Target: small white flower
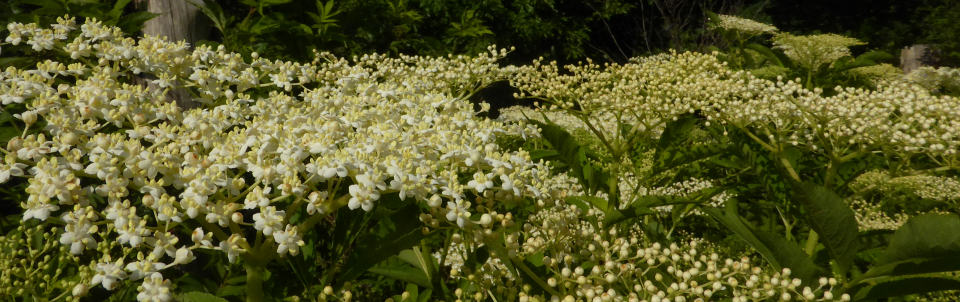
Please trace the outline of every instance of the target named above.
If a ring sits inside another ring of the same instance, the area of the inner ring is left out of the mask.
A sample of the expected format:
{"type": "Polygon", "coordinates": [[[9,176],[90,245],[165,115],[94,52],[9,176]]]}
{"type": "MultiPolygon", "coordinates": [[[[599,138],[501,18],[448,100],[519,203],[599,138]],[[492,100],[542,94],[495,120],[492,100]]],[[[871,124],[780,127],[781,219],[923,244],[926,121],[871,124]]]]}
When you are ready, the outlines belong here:
{"type": "Polygon", "coordinates": [[[189,248],[185,247],[181,247],[176,250],[175,259],[170,265],[174,265],[185,264],[192,262],[196,258],[193,253],[189,248]]]}
{"type": "Polygon", "coordinates": [[[261,231],[266,235],[271,235],[274,231],[278,230],[282,227],[285,211],[277,211],[274,206],[262,207],[261,212],[254,214],[253,217],[255,224],[255,229],[261,231]]]}
{"type": "Polygon", "coordinates": [[[288,253],[293,256],[297,255],[299,251],[299,248],[305,244],[299,235],[295,226],[287,225],[284,231],[274,232],[273,237],[278,244],[277,253],[281,255],[288,253]]]}
{"type": "Polygon", "coordinates": [[[380,196],[378,191],[373,188],[362,185],[355,184],[349,186],[349,192],[351,196],[348,202],[348,207],[353,210],[354,209],[361,208],[365,211],[369,212],[374,207],[373,201],[377,200],[380,196]]]}
{"type": "Polygon", "coordinates": [[[155,272],[146,277],[142,284],[138,288],[137,300],[141,302],[165,302],[174,300],[171,294],[171,284],[170,280],[165,280],[161,274],[155,272]]]}
{"type": "Polygon", "coordinates": [[[126,279],[127,275],[123,270],[123,260],[119,259],[115,262],[111,262],[109,255],[101,261],[105,261],[95,264],[95,269],[96,273],[91,280],[91,285],[95,285],[102,284],[103,287],[108,290],[113,290],[118,281],[126,279]]]}
{"type": "Polygon", "coordinates": [[[448,201],[447,204],[448,211],[446,215],[447,220],[456,223],[459,227],[463,228],[468,221],[471,216],[471,214],[468,210],[470,203],[465,201],[460,200],[456,200],[455,202],[448,201]]]}
{"type": "Polygon", "coordinates": [[[241,242],[245,242],[246,240],[238,234],[233,234],[226,240],[220,242],[219,247],[220,250],[227,254],[228,260],[231,263],[235,263],[236,259],[240,253],[246,251],[240,244],[241,242]]]}
{"type": "Polygon", "coordinates": [[[132,280],[138,280],[162,269],[166,266],[164,263],[155,261],[156,259],[152,254],[148,254],[145,258],[142,254],[138,254],[138,261],[131,262],[126,265],[125,269],[130,272],[129,278],[132,280]]]}
{"type": "Polygon", "coordinates": [[[212,233],[205,233],[201,227],[197,227],[192,233],[191,238],[195,245],[209,248],[213,246],[211,241],[212,237],[212,233]]]}

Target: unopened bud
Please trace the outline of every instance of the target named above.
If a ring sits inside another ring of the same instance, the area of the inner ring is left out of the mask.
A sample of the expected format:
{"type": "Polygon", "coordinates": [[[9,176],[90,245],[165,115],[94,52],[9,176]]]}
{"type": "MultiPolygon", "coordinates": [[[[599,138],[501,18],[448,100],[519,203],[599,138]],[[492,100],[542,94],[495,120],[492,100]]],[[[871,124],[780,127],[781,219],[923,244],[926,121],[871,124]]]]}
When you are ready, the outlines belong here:
{"type": "Polygon", "coordinates": [[[37,115],[35,111],[29,110],[31,111],[26,111],[20,114],[20,119],[27,125],[31,125],[37,121],[37,115]]]}

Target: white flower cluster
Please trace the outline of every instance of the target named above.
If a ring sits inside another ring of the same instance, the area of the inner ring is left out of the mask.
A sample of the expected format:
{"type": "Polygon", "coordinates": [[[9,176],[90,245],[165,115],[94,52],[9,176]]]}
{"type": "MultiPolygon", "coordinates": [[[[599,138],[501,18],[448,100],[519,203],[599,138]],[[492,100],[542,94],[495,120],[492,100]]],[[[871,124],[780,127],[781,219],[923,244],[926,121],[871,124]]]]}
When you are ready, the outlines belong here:
{"type": "Polygon", "coordinates": [[[8,68],[0,73],[0,101],[24,108],[17,116],[27,126],[41,131],[9,140],[0,172],[0,183],[19,176],[29,179],[23,220],[58,218],[65,223],[59,240],[73,254],[96,256],[86,283],[113,290],[121,280],[142,280],[139,301],[169,301],[170,281],[163,278],[162,269],[193,261],[193,248],[222,250],[232,262],[249,253],[274,250],[267,258],[299,253],[302,234],[323,217],[342,207],[371,211],[384,196],[395,193],[401,200],[425,202],[433,216],[446,216],[448,222],[467,229],[476,223],[472,213],[482,208],[477,196],[496,196],[496,200],[547,197],[565,190],[553,180],[545,164],[532,162],[527,152],[503,152],[494,142],[499,135],[537,136],[537,128],[522,124],[510,124],[478,118],[466,95],[501,76],[495,61],[507,53],[493,49],[476,57],[402,57],[394,59],[372,54],[349,61],[321,53],[315,63],[305,64],[269,60],[255,56],[248,63],[238,54],[202,46],[191,51],[186,45],[148,36],[138,40],[123,37],[119,30],[89,19],[77,29],[73,18],[63,17],[48,30],[33,24],[10,23],[5,41],[12,44],[27,43],[36,50],[58,52],[71,62],[43,61],[33,69],[8,68]],[[171,89],[186,89],[201,107],[187,110],[177,107],[165,94],[171,89]],[[289,219],[298,211],[307,211],[306,218],[293,225],[289,219]],[[247,240],[247,230],[253,230],[265,240],[247,240]],[[135,84],[136,77],[146,78],[150,85],[135,84]]]}
{"type": "Polygon", "coordinates": [[[949,92],[960,93],[960,69],[948,67],[937,67],[923,66],[903,76],[903,80],[916,84],[935,92],[949,92]]]}
{"type": "Polygon", "coordinates": [[[858,227],[860,231],[879,230],[896,230],[908,221],[910,216],[903,213],[896,213],[892,215],[888,215],[882,208],[882,204],[872,203],[868,202],[862,199],[856,199],[848,203],[854,209],[855,217],[858,223],[858,227]]]}
{"type": "Polygon", "coordinates": [[[954,162],[960,143],[960,98],[934,95],[922,87],[900,82],[891,82],[874,90],[837,87],[835,95],[824,95],[820,89],[807,90],[797,81],[770,81],[756,78],[747,72],[732,72],[712,54],[672,53],[643,58],[624,65],[608,64],[602,67],[591,63],[578,66],[566,66],[567,72],[561,72],[555,63],[547,64],[538,63],[522,67],[512,82],[528,96],[547,100],[553,106],[587,113],[619,112],[633,117],[639,127],[653,131],[682,114],[698,112],[706,117],[708,126],[712,124],[729,125],[757,132],[756,137],[771,147],[786,144],[802,146],[815,151],[870,150],[883,149],[887,152],[925,153],[937,157],[946,157],[945,162],[954,162]]]}
{"type": "MultiPolygon", "coordinates": [[[[500,284],[499,288],[491,288],[499,296],[513,289],[522,301],[694,301],[713,300],[754,301],[776,300],[791,301],[849,301],[849,295],[833,293],[838,280],[823,277],[818,284],[804,285],[801,280],[792,276],[789,268],[778,272],[771,272],[747,258],[735,259],[724,258],[712,251],[710,245],[694,239],[678,244],[665,245],[647,242],[640,230],[598,229],[581,217],[585,215],[602,218],[603,214],[591,210],[586,213],[574,206],[560,203],[546,206],[528,220],[520,234],[519,258],[540,257],[547,274],[536,276],[543,280],[552,292],[544,297],[531,291],[533,285],[516,280],[504,269],[487,271],[471,280],[498,280],[492,284],[500,284]],[[504,288],[503,284],[514,284],[521,283],[504,288]]],[[[478,290],[484,292],[482,284],[478,290]]]]}
{"type": "Polygon", "coordinates": [[[862,174],[852,181],[849,186],[855,192],[861,195],[876,192],[887,194],[902,192],[914,194],[920,198],[943,202],[949,204],[953,204],[960,201],[960,180],[954,177],[939,176],[923,174],[898,176],[892,176],[888,171],[873,170],[862,174]]]}
{"type": "Polygon", "coordinates": [[[748,19],[730,15],[717,14],[716,26],[723,29],[743,33],[750,36],[754,36],[769,33],[775,33],[779,30],[774,26],[748,19]]]}
{"type": "Polygon", "coordinates": [[[875,85],[881,85],[886,82],[898,79],[904,76],[904,75],[901,69],[888,63],[879,64],[854,68],[847,71],[855,76],[864,79],[875,85]]]}
{"type": "Polygon", "coordinates": [[[822,65],[832,63],[837,60],[851,55],[849,47],[853,46],[864,45],[865,43],[856,39],[835,34],[826,34],[806,35],[800,36],[787,33],[782,33],[774,36],[772,40],[775,48],[782,50],[786,56],[801,66],[809,70],[818,70],[822,65]]]}

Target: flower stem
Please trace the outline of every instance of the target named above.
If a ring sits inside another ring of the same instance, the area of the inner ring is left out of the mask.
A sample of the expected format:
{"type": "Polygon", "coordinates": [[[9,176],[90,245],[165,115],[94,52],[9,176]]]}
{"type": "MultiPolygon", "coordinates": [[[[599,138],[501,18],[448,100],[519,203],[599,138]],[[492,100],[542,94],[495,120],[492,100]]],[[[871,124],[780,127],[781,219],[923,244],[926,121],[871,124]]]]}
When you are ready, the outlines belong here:
{"type": "Polygon", "coordinates": [[[244,261],[244,267],[246,271],[246,302],[259,302],[264,301],[263,287],[263,272],[265,268],[264,266],[259,264],[258,261],[244,261]]]}

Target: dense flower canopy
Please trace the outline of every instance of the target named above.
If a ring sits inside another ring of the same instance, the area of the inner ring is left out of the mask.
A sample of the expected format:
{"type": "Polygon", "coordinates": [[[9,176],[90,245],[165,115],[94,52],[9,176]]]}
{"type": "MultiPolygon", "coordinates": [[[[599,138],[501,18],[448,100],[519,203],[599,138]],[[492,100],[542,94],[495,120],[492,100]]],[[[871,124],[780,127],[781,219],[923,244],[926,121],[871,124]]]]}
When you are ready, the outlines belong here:
{"type": "Polygon", "coordinates": [[[364,56],[353,62],[320,54],[316,63],[302,64],[256,58],[248,62],[238,54],[203,46],[191,51],[186,45],[148,36],[135,41],[92,19],[78,26],[72,18],[63,18],[47,30],[32,24],[10,24],[6,43],[31,45],[35,51],[63,51],[73,62],[43,61],[33,69],[6,68],[0,75],[0,95],[4,104],[25,105],[17,118],[42,131],[12,139],[5,150],[2,182],[19,176],[29,178],[23,220],[61,219],[65,225],[59,240],[73,255],[99,254],[92,278],[82,283],[113,289],[118,280],[146,278],[139,297],[156,297],[168,283],[159,271],[192,260],[192,248],[220,249],[232,259],[253,249],[253,238],[247,239],[242,229],[251,227],[264,236],[276,255],[298,255],[302,234],[322,217],[341,207],[371,211],[386,194],[395,194],[401,200],[422,201],[435,216],[446,216],[451,223],[463,228],[474,226],[477,196],[496,196],[500,200],[528,197],[546,198],[558,192],[546,166],[531,161],[527,152],[503,152],[494,142],[502,135],[537,136],[536,127],[479,119],[462,93],[487,84],[498,76],[495,60],[507,52],[494,50],[481,56],[440,58],[364,56]],[[171,89],[188,89],[199,108],[181,109],[167,95],[171,89]],[[291,223],[291,214],[303,209],[315,218],[291,223]]]}
{"type": "MultiPolygon", "coordinates": [[[[320,52],[311,63],[277,61],[206,46],[194,48],[155,37],[129,38],[91,18],[79,24],[66,16],[46,29],[34,24],[10,23],[5,43],[25,45],[52,58],[27,68],[8,67],[0,73],[0,101],[26,129],[6,144],[0,164],[0,182],[25,181],[22,223],[46,223],[49,234],[23,233],[45,238],[43,251],[59,250],[58,257],[41,259],[80,266],[75,277],[57,282],[77,298],[95,287],[113,291],[135,280],[138,301],[172,300],[171,268],[197,261],[196,250],[214,251],[232,263],[259,263],[306,254],[304,236],[340,210],[373,213],[392,202],[414,205],[424,231],[449,230],[451,246],[444,246],[440,266],[463,267],[472,252],[502,243],[504,250],[465,277],[451,271],[450,278],[470,284],[456,289],[456,296],[518,296],[520,301],[561,300],[685,301],[687,297],[741,301],[763,299],[850,300],[833,277],[803,280],[785,267],[772,270],[746,256],[715,253],[710,242],[688,236],[672,244],[653,243],[639,223],[618,228],[605,225],[607,216],[643,197],[689,197],[711,189],[720,182],[700,175],[677,177],[664,184],[647,182],[654,151],[627,157],[638,141],[652,142],[662,135],[668,124],[690,114],[724,135],[737,130],[771,153],[782,154],[788,146],[838,163],[866,154],[884,154],[905,162],[916,157],[952,170],[960,166],[960,100],[936,91],[956,75],[950,70],[924,70],[937,75],[936,85],[923,85],[922,75],[877,78],[875,89],[838,87],[830,91],[806,88],[795,79],[769,80],[729,68],[716,53],[674,52],[634,59],[624,64],[587,64],[563,66],[539,60],[524,66],[501,66],[496,62],[508,53],[494,48],[475,57],[363,56],[348,60],[320,52]],[[574,132],[582,142],[606,147],[600,156],[614,158],[599,168],[613,175],[606,193],[588,192],[578,182],[524,149],[502,147],[505,137],[534,141],[542,130],[529,118],[555,122],[574,132]],[[482,119],[468,97],[487,84],[506,79],[525,96],[541,102],[535,109],[510,109],[502,120],[482,119]],[[546,293],[531,292],[531,282],[511,267],[535,258],[545,273],[534,280],[546,293]],[[571,197],[624,201],[605,210],[588,209],[566,202],[571,197]],[[521,224],[512,221],[517,205],[530,205],[521,224]],[[188,97],[174,101],[174,91],[188,97]]],[[[955,202],[960,184],[951,176],[895,175],[880,171],[865,173],[849,185],[854,192],[891,191],[907,187],[923,198],[955,202]]],[[[804,66],[813,70],[847,55],[857,40],[832,35],[796,36],[778,34],[773,45],[804,66]]],[[[876,206],[861,198],[849,202],[866,210],[855,218],[863,230],[892,229],[904,224],[906,217],[877,215],[876,206]]],[[[676,220],[705,208],[718,209],[739,196],[723,190],[675,215],[676,220]]],[[[719,26],[757,34],[776,32],[776,27],[724,15],[719,26]]],[[[0,248],[18,250],[30,240],[2,237],[0,248]]],[[[669,216],[676,212],[671,204],[649,214],[669,216]]],[[[15,263],[22,251],[0,259],[1,263],[15,263]]],[[[31,269],[25,266],[0,275],[21,274],[31,269]]]]}

